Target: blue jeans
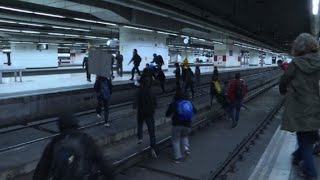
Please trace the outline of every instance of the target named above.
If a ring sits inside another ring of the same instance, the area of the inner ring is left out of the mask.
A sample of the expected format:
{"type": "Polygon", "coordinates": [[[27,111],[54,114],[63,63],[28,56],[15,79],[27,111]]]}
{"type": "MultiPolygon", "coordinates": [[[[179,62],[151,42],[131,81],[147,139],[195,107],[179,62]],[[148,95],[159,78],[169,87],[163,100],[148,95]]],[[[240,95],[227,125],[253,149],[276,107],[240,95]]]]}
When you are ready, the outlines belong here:
{"type": "Polygon", "coordinates": [[[172,129],[172,145],[175,159],[179,159],[183,158],[183,156],[184,152],[190,150],[189,138],[188,137],[191,131],[191,128],[182,126],[173,126],[172,129]]]}
{"type": "Polygon", "coordinates": [[[242,104],[242,99],[240,100],[234,100],[234,101],[230,103],[230,115],[232,119],[233,122],[237,122],[239,121],[240,111],[242,104]]]}
{"type": "Polygon", "coordinates": [[[293,153],[294,158],[299,161],[303,161],[303,170],[306,175],[310,177],[317,177],[317,173],[314,165],[313,154],[313,145],[315,141],[315,140],[313,136],[315,135],[310,132],[297,132],[298,149],[293,153]]]}
{"type": "Polygon", "coordinates": [[[96,113],[100,115],[101,115],[102,111],[102,108],[104,108],[104,115],[105,123],[108,123],[109,121],[109,99],[102,99],[98,97],[98,105],[96,109],[96,113]]]}

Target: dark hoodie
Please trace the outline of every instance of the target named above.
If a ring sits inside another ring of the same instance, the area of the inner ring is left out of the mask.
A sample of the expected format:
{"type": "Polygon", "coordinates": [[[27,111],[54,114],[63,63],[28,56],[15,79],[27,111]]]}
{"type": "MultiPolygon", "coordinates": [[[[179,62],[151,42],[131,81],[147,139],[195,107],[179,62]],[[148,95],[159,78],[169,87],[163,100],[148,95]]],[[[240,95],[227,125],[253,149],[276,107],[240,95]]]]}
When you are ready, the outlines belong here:
{"type": "MultiPolygon", "coordinates": [[[[51,178],[49,177],[52,173],[52,165],[54,154],[54,150],[57,145],[59,145],[59,142],[67,136],[73,139],[78,139],[81,147],[78,154],[84,154],[85,157],[81,157],[83,162],[85,160],[85,166],[82,171],[87,172],[88,169],[92,169],[92,167],[96,167],[100,170],[102,175],[104,175],[104,180],[110,180],[114,179],[112,173],[110,166],[104,160],[103,154],[102,154],[92,138],[88,136],[88,135],[77,130],[78,126],[77,120],[70,114],[63,114],[59,119],[58,124],[61,134],[53,138],[52,140],[46,147],[34,173],[33,180],[45,180],[51,178]]],[[[78,180],[82,180],[84,176],[74,175],[71,179],[78,180]]],[[[67,179],[69,179],[70,175],[67,179]]],[[[63,178],[60,180],[64,180],[63,178]]]]}
{"type": "Polygon", "coordinates": [[[282,129],[290,131],[311,131],[320,129],[320,55],[317,53],[311,53],[299,56],[293,59],[288,68],[283,75],[280,80],[279,89],[281,94],[288,94],[288,98],[286,102],[286,106],[283,119],[282,125],[282,129]]]}

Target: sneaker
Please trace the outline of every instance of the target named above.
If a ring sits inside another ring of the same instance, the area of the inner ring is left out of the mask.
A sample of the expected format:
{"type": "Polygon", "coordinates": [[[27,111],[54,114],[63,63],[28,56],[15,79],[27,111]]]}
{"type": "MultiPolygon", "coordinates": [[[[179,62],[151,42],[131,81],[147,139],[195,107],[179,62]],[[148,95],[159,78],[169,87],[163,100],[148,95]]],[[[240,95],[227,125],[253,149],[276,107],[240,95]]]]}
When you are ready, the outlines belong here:
{"type": "Polygon", "coordinates": [[[86,80],[89,82],[91,82],[91,80],[89,79],[86,80]]]}
{"type": "Polygon", "coordinates": [[[130,78],[132,79],[128,79],[131,81],[133,81],[133,78],[130,78]]]}
{"type": "Polygon", "coordinates": [[[101,114],[97,114],[97,117],[100,118],[101,118],[101,114]]]}
{"type": "Polygon", "coordinates": [[[154,149],[151,149],[151,156],[155,159],[157,159],[157,155],[154,149]]]}
{"type": "Polygon", "coordinates": [[[106,127],[110,127],[110,124],[109,123],[105,123],[104,126],[106,127]]]}
{"type": "Polygon", "coordinates": [[[189,147],[186,146],[184,147],[186,155],[190,155],[191,153],[189,147]]]}
{"type": "Polygon", "coordinates": [[[182,162],[181,159],[175,159],[172,161],[176,164],[180,164],[182,162]]]}
{"type": "Polygon", "coordinates": [[[139,139],[137,142],[137,144],[141,144],[143,141],[143,139],[139,139]]]}

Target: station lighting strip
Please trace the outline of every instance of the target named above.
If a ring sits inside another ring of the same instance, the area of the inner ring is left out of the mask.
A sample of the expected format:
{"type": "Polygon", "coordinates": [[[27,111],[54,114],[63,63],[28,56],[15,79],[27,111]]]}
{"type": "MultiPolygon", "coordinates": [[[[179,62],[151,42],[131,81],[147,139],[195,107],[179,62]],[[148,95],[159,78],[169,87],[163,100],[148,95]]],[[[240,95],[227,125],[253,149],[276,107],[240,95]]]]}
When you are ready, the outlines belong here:
{"type": "Polygon", "coordinates": [[[261,47],[261,49],[254,47],[241,44],[236,43],[233,45],[237,46],[250,49],[256,50],[269,53],[273,53],[271,50],[267,49],[262,49],[261,47]]]}

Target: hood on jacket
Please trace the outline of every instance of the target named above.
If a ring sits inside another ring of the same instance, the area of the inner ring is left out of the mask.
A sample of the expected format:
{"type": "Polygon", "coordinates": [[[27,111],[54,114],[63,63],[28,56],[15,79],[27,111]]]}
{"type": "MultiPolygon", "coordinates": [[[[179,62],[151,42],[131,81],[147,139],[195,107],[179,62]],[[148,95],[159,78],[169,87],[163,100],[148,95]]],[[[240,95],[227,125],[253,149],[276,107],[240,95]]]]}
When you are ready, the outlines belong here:
{"type": "Polygon", "coordinates": [[[307,74],[311,74],[317,71],[320,71],[320,54],[318,53],[310,53],[302,56],[296,57],[293,61],[294,64],[303,72],[307,74]]]}

